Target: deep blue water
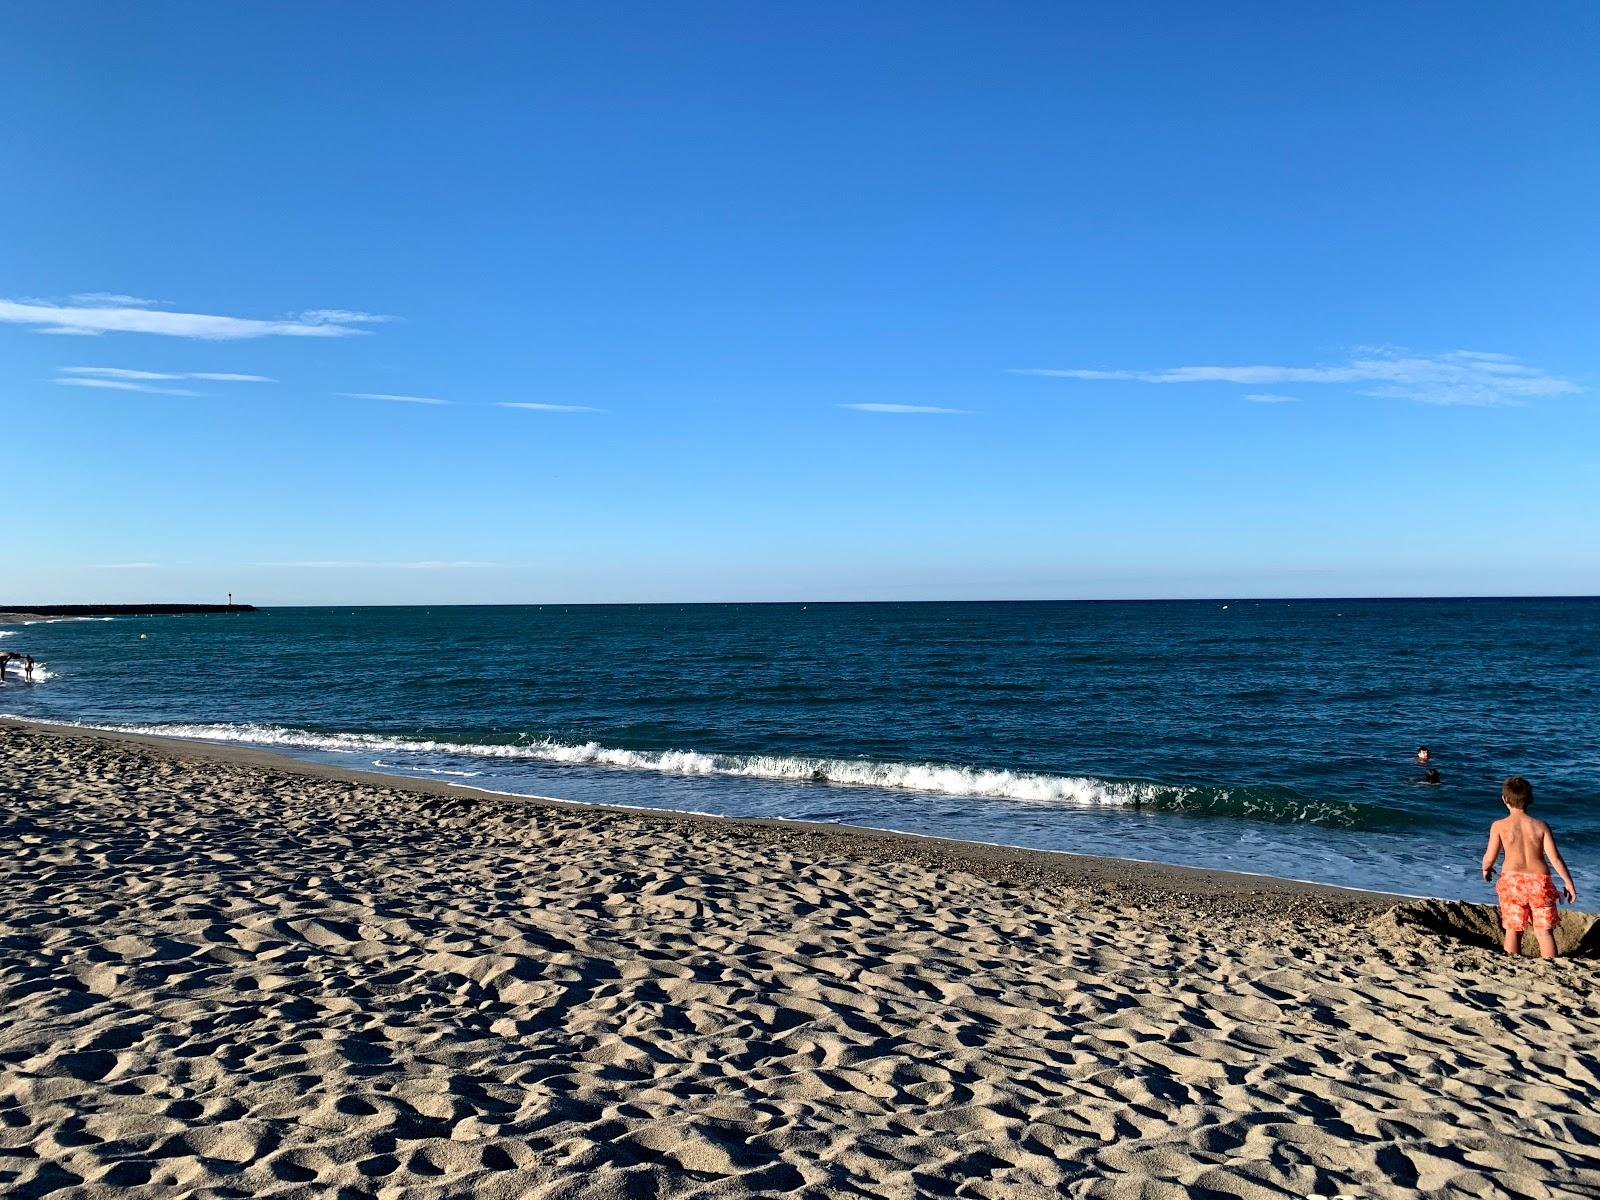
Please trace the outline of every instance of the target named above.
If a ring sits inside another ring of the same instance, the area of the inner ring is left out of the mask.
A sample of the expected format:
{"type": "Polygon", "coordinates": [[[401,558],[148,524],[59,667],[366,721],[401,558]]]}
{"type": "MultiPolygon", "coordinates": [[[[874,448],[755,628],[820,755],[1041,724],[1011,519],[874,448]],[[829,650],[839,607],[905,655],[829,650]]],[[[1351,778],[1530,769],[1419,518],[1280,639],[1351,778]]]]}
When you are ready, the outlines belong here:
{"type": "Polygon", "coordinates": [[[1600,600],[1335,601],[287,608],[253,614],[54,622],[10,627],[0,647],[36,655],[51,678],[0,690],[0,708],[21,715],[271,745],[300,756],[401,773],[442,775],[488,788],[580,800],[849,823],[994,842],[1228,868],[1403,892],[1489,899],[1475,867],[1505,774],[1527,774],[1582,886],[1600,870],[1600,600]],[[1424,787],[1414,750],[1429,744],[1444,784],[1424,787]]]}

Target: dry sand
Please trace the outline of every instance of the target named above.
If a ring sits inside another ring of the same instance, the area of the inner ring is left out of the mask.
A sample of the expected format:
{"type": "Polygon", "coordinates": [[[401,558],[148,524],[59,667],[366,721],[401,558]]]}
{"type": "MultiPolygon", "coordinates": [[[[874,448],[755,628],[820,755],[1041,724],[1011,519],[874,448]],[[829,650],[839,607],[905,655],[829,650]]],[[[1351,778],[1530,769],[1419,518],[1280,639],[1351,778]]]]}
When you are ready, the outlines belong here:
{"type": "Polygon", "coordinates": [[[0,723],[4,874],[0,905],[0,1191],[9,1196],[954,1196],[1600,1196],[1600,1003],[1594,962],[1511,960],[1437,934],[1447,924],[1474,936],[1465,905],[1393,911],[1385,898],[1265,880],[776,823],[732,822],[528,802],[291,764],[268,755],[0,723]]]}

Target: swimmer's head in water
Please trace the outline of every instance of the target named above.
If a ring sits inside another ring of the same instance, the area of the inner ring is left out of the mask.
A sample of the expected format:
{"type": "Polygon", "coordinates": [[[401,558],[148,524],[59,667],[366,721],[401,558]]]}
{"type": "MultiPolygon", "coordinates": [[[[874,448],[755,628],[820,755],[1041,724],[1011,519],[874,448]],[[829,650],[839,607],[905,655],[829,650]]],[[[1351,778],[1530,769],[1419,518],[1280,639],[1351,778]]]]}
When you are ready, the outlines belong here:
{"type": "Polygon", "coordinates": [[[1425,778],[1425,782],[1432,784],[1437,784],[1441,782],[1439,770],[1430,768],[1426,773],[1425,778]]]}
{"type": "Polygon", "coordinates": [[[1523,776],[1515,775],[1505,780],[1502,790],[1502,799],[1507,806],[1515,810],[1524,811],[1530,806],[1533,798],[1533,790],[1531,785],[1523,776]]]}
{"type": "Polygon", "coordinates": [[[1430,749],[1426,746],[1420,746],[1417,751],[1417,758],[1419,762],[1427,762],[1431,756],[1430,749]]]}

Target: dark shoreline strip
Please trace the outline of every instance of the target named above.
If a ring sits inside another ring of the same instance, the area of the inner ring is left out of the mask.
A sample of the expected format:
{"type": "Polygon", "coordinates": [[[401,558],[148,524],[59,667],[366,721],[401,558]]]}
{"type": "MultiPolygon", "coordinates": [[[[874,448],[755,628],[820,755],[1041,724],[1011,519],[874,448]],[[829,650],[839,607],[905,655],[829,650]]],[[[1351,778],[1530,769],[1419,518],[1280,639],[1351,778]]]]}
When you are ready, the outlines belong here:
{"type": "Polygon", "coordinates": [[[133,616],[257,612],[256,606],[247,604],[180,604],[35,605],[20,605],[0,606],[0,620],[51,617],[133,616]]]}

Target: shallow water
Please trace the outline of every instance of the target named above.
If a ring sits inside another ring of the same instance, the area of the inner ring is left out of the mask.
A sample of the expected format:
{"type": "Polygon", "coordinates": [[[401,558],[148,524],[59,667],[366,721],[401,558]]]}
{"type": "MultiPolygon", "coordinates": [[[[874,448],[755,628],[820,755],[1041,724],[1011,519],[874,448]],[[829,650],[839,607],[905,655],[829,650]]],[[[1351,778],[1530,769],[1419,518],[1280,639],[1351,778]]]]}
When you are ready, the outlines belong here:
{"type": "Polygon", "coordinates": [[[272,746],[300,756],[529,794],[721,813],[825,820],[987,841],[1251,871],[1400,892],[1488,900],[1475,868],[1503,775],[1526,773],[1580,877],[1600,856],[1600,732],[1596,728],[1600,600],[1477,600],[519,607],[273,609],[259,613],[59,622],[9,627],[5,648],[43,661],[45,682],[0,690],[0,709],[30,716],[272,746]],[[1444,784],[1424,787],[1412,754],[1420,742],[1431,746],[1444,784]]]}

